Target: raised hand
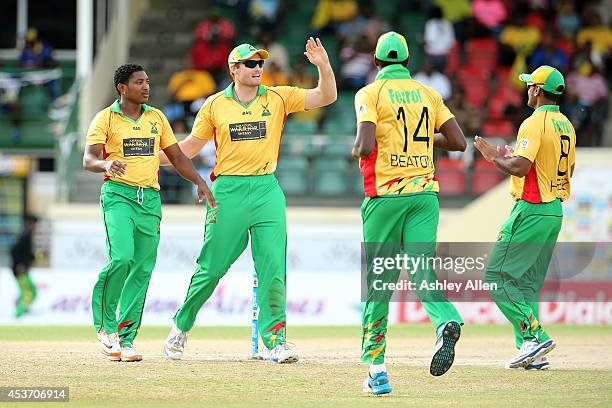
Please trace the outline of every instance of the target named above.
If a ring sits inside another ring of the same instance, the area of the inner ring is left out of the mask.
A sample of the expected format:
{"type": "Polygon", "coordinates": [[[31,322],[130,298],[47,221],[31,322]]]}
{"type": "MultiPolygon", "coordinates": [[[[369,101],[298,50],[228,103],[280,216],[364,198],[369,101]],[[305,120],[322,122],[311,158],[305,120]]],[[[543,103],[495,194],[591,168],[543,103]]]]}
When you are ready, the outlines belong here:
{"type": "Polygon", "coordinates": [[[483,156],[487,161],[492,162],[494,158],[500,155],[498,148],[490,144],[486,140],[479,136],[475,136],[474,146],[480,151],[483,156]]]}
{"type": "Polygon", "coordinates": [[[306,41],[306,50],[303,54],[308,58],[309,62],[316,66],[321,67],[329,63],[329,59],[328,55],[319,38],[313,39],[315,38],[311,37],[306,41]]]}

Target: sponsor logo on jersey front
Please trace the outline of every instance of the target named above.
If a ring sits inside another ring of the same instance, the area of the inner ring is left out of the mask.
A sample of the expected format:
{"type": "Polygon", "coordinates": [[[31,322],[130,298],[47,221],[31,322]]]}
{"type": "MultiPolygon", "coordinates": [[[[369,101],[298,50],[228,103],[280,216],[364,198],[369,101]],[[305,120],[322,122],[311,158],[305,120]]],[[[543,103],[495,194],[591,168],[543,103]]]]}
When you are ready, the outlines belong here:
{"type": "Polygon", "coordinates": [[[154,155],[155,138],[124,138],[123,141],[123,157],[138,156],[150,156],[154,155]]]}
{"type": "Polygon", "coordinates": [[[262,139],[266,137],[266,121],[257,121],[255,122],[249,122],[235,123],[229,124],[230,137],[232,141],[238,141],[251,140],[262,139]]]}

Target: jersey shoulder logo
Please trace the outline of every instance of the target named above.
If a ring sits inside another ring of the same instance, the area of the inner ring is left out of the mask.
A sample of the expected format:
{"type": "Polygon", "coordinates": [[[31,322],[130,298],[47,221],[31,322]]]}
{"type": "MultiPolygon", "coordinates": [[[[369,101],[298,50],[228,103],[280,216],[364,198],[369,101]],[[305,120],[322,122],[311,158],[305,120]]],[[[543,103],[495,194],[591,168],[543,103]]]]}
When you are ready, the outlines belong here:
{"type": "Polygon", "coordinates": [[[527,149],[528,145],[528,140],[526,139],[522,139],[520,142],[520,149],[524,150],[527,149]]]}
{"type": "Polygon", "coordinates": [[[153,122],[149,121],[149,122],[151,125],[151,134],[157,134],[159,133],[156,126],[157,124],[157,122],[153,122]]]}
{"type": "Polygon", "coordinates": [[[269,104],[270,103],[263,105],[262,103],[263,113],[262,111],[262,116],[270,116],[271,114],[271,113],[268,108],[269,104]]]}

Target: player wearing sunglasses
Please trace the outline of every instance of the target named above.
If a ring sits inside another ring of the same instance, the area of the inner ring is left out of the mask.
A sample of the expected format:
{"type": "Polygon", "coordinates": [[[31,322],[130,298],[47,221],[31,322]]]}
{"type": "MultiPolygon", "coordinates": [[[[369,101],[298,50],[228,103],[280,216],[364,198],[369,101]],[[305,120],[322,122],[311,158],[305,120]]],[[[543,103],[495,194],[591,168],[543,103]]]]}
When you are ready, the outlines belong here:
{"type": "MultiPolygon", "coordinates": [[[[318,68],[319,80],[317,88],[305,89],[288,86],[269,87],[261,85],[264,63],[270,54],[266,51],[244,43],[233,49],[228,58],[228,63],[233,82],[223,91],[209,97],[198,113],[190,135],[178,144],[188,157],[194,157],[209,141],[214,140],[216,148],[216,162],[211,175],[213,195],[216,199],[216,208],[209,205],[206,218],[204,243],[184,302],[174,317],[174,324],[164,347],[165,355],[176,360],[182,358],[187,332],[193,327],[198,312],[213,292],[219,281],[245,249],[250,237],[252,254],[259,283],[259,331],[266,349],[263,356],[277,363],[290,363],[299,360],[297,351],[286,343],[286,230],[285,197],[274,175],[278,159],[283,127],[288,114],[329,105],[336,100],[337,94],[335,78],[325,49],[319,40],[311,37],[306,43],[305,57],[318,68]]],[[[170,164],[162,153],[161,164],[170,164]]]]}

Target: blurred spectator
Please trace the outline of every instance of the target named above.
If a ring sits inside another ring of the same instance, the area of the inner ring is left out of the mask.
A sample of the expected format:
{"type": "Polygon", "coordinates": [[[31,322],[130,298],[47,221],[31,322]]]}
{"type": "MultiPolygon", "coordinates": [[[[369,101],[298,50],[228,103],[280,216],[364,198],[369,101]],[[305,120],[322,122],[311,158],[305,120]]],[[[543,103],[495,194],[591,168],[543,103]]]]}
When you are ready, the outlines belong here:
{"type": "Polygon", "coordinates": [[[482,24],[483,26],[497,34],[500,32],[502,22],[506,20],[507,16],[507,10],[502,0],[475,0],[472,4],[472,10],[474,17],[478,23],[482,24]]]}
{"type": "Polygon", "coordinates": [[[569,56],[562,50],[555,46],[555,35],[549,30],[544,33],[544,36],[540,45],[531,56],[529,66],[531,71],[535,70],[538,67],[544,65],[549,65],[554,67],[563,72],[567,72],[569,65],[569,56]]]}
{"type": "Polygon", "coordinates": [[[10,139],[13,144],[19,144],[21,141],[21,128],[20,128],[22,119],[21,114],[21,104],[19,103],[18,96],[21,86],[21,82],[19,79],[9,76],[0,78],[0,111],[7,112],[10,114],[11,127],[10,132],[10,139]]]}
{"type": "Polygon", "coordinates": [[[466,37],[466,20],[472,16],[472,10],[470,2],[467,0],[434,0],[434,4],[441,8],[444,19],[448,21],[453,25],[455,37],[462,43],[466,37]]]}
{"type": "Polygon", "coordinates": [[[511,22],[502,31],[500,37],[500,42],[513,48],[513,49],[517,55],[529,56],[539,43],[541,38],[540,31],[535,27],[526,25],[526,15],[521,12],[519,12],[511,22]]]}
{"type": "Polygon", "coordinates": [[[249,14],[250,18],[253,23],[251,34],[255,36],[259,36],[263,32],[273,29],[279,16],[281,9],[279,0],[250,0],[249,9],[249,14]]]}
{"type": "Polygon", "coordinates": [[[285,86],[289,84],[289,81],[287,76],[280,68],[275,62],[266,62],[266,67],[264,70],[261,81],[262,84],[268,86],[285,86]]]}
{"type": "Polygon", "coordinates": [[[370,43],[375,43],[380,35],[385,32],[390,30],[390,26],[387,22],[377,15],[373,6],[372,1],[367,0],[361,4],[359,15],[350,21],[341,23],[338,27],[338,38],[342,44],[351,43],[357,41],[360,35],[365,35],[370,43]]]}
{"type": "Polygon", "coordinates": [[[587,18],[588,26],[579,30],[577,35],[576,42],[578,47],[582,47],[586,44],[590,42],[592,46],[591,57],[592,61],[599,67],[603,67],[603,61],[609,53],[612,47],[612,31],[609,27],[602,24],[602,19],[598,14],[591,12],[587,18]]]}
{"type": "Polygon", "coordinates": [[[26,35],[24,48],[21,51],[18,60],[18,65],[23,68],[54,68],[56,64],[53,54],[54,52],[53,48],[41,41],[38,37],[38,31],[34,28],[30,28],[26,35]]]}
{"type": "Polygon", "coordinates": [[[289,65],[289,56],[286,47],[278,41],[272,31],[264,31],[261,35],[261,43],[255,46],[258,48],[262,48],[268,51],[270,56],[266,61],[266,66],[272,62],[274,62],[278,66],[283,73],[287,74],[290,72],[289,65]]]}
{"type": "Polygon", "coordinates": [[[580,25],[580,19],[578,15],[575,11],[574,1],[566,0],[561,3],[557,17],[556,23],[557,25],[557,29],[561,35],[565,38],[569,39],[573,39],[580,25]]]}
{"type": "Polygon", "coordinates": [[[348,22],[355,18],[359,9],[357,2],[354,0],[319,0],[316,7],[314,14],[311,21],[311,26],[315,33],[320,32],[335,33],[338,24],[342,22],[348,22]]]}
{"type": "Polygon", "coordinates": [[[221,42],[232,42],[235,36],[234,24],[228,19],[220,17],[217,13],[213,12],[211,16],[199,23],[193,33],[194,40],[212,41],[214,37],[221,42]]]}
{"type": "Polygon", "coordinates": [[[451,112],[455,115],[456,119],[461,126],[467,136],[472,136],[479,133],[481,125],[481,114],[479,110],[467,102],[463,91],[460,86],[453,86],[452,90],[452,94],[450,98],[446,103],[451,112]]]}
{"type": "Polygon", "coordinates": [[[195,69],[209,71],[218,81],[218,77],[223,75],[227,64],[227,57],[232,48],[231,45],[226,42],[220,42],[215,36],[211,41],[207,42],[202,40],[195,40],[195,41],[190,51],[192,62],[195,69]]]}
{"type": "MultiPolygon", "coordinates": [[[[54,52],[53,48],[39,39],[37,29],[31,27],[26,34],[24,47],[21,51],[17,62],[19,67],[27,69],[46,69],[55,68],[57,64],[53,56],[54,52]]],[[[60,83],[58,79],[44,81],[44,86],[46,87],[51,100],[55,100],[60,95],[60,83]]]]}
{"type": "Polygon", "coordinates": [[[543,16],[541,11],[531,11],[527,13],[525,20],[525,24],[530,27],[536,28],[540,32],[541,36],[545,31],[546,27],[546,22],[543,16]]]}
{"type": "Polygon", "coordinates": [[[227,61],[227,57],[232,48],[232,43],[234,36],[234,27],[231,21],[214,14],[212,16],[199,23],[193,33],[194,39],[194,43],[191,48],[190,53],[194,68],[198,70],[205,70],[210,72],[218,83],[226,70],[227,61]]]}
{"type": "Polygon", "coordinates": [[[588,61],[579,65],[578,69],[569,74],[567,78],[567,92],[569,113],[569,117],[575,127],[578,138],[577,143],[581,145],[594,146],[598,146],[601,144],[602,130],[603,123],[607,113],[609,92],[607,83],[594,64],[588,61]]]}
{"type": "Polygon", "coordinates": [[[434,7],[431,12],[430,19],[426,22],[424,38],[425,44],[425,51],[434,67],[437,71],[444,72],[446,68],[446,63],[448,54],[455,43],[454,29],[450,22],[443,18],[442,11],[439,7],[434,7]]]}
{"type": "Polygon", "coordinates": [[[425,60],[421,67],[421,71],[417,73],[414,77],[415,80],[433,88],[440,94],[444,100],[448,100],[451,95],[451,85],[449,79],[443,74],[435,70],[431,61],[425,60]]]}
{"type": "MultiPolygon", "coordinates": [[[[315,76],[308,72],[305,60],[300,58],[301,59],[296,59],[293,65],[292,73],[290,80],[291,85],[294,86],[305,89],[312,89],[317,85],[315,76]]],[[[324,111],[326,110],[319,108],[301,112],[297,112],[291,115],[292,119],[293,120],[301,122],[310,122],[317,123],[320,132],[321,130],[324,111]]]]}
{"type": "Polygon", "coordinates": [[[199,98],[206,97],[214,93],[217,88],[213,77],[206,71],[193,69],[192,61],[187,57],[184,62],[184,66],[182,70],[176,72],[169,78],[168,91],[173,100],[184,104],[186,110],[189,110],[191,103],[199,98]]]}
{"type": "Polygon", "coordinates": [[[369,74],[374,68],[372,60],[373,44],[369,43],[365,34],[362,34],[355,44],[348,44],[341,48],[340,53],[340,58],[343,63],[340,70],[340,85],[341,89],[350,90],[355,90],[364,86],[369,74]]]}

